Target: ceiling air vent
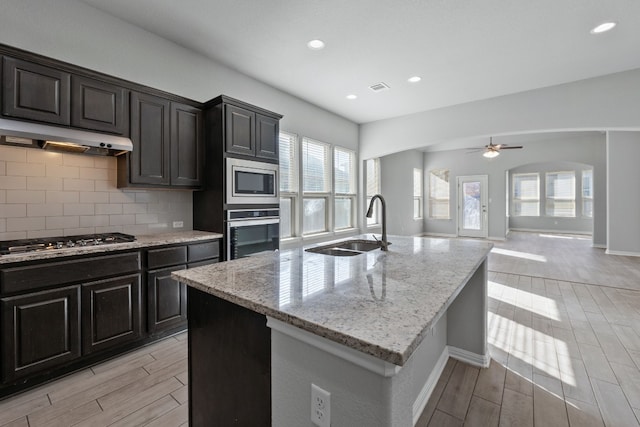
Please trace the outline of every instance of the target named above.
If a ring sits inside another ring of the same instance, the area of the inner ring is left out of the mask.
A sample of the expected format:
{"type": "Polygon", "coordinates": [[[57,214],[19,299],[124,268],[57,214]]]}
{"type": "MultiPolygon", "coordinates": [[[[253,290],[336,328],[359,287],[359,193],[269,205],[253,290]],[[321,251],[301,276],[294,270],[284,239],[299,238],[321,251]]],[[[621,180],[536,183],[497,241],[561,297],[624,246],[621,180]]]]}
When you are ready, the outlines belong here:
{"type": "Polygon", "coordinates": [[[368,87],[375,92],[376,92],[387,90],[391,88],[386,84],[384,82],[379,82],[368,87]]]}

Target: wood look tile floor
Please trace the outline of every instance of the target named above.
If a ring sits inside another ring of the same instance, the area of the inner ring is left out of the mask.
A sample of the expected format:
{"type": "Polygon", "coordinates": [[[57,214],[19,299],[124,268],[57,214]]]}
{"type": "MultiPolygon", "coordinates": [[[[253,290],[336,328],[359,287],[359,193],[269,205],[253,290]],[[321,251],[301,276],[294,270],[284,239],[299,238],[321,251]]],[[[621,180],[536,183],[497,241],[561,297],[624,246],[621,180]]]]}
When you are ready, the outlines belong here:
{"type": "MultiPolygon", "coordinates": [[[[496,245],[497,251],[490,256],[488,332],[492,360],[489,369],[480,369],[452,359],[447,364],[417,425],[421,427],[464,426],[580,426],[640,426],[640,259],[606,255],[578,236],[542,236],[532,233],[512,233],[507,241],[496,245]]],[[[0,402],[0,426],[182,426],[188,423],[187,393],[186,334],[181,334],[0,402]]]]}

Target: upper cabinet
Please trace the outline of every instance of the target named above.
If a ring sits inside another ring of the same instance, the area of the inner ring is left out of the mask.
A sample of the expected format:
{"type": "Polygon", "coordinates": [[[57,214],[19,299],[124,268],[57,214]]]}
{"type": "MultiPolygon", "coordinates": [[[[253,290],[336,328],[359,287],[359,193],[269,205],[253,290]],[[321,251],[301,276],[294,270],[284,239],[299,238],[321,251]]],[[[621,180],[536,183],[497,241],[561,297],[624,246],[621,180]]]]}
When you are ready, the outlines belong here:
{"type": "Polygon", "coordinates": [[[134,147],[131,153],[119,157],[118,186],[163,186],[195,188],[201,186],[202,154],[202,113],[200,109],[184,104],[173,102],[157,96],[132,91],[131,98],[131,138],[134,147]]]}
{"type": "Polygon", "coordinates": [[[70,125],[70,96],[71,74],[52,68],[5,56],[3,60],[3,114],[7,116],[50,123],[65,125],[70,125]]]}
{"type": "Polygon", "coordinates": [[[75,127],[124,135],[128,134],[129,126],[128,91],[122,87],[85,77],[73,75],[72,80],[71,125],[75,127]]]}
{"type": "Polygon", "coordinates": [[[196,187],[201,185],[202,181],[203,157],[203,144],[202,140],[203,118],[202,110],[191,106],[172,102],[171,109],[171,185],[175,186],[196,187]]]}
{"type": "Polygon", "coordinates": [[[226,154],[235,157],[252,158],[269,162],[275,162],[279,161],[278,147],[279,121],[282,116],[249,104],[225,96],[221,96],[210,101],[209,105],[219,106],[223,117],[220,121],[223,125],[223,144],[226,154]]]}

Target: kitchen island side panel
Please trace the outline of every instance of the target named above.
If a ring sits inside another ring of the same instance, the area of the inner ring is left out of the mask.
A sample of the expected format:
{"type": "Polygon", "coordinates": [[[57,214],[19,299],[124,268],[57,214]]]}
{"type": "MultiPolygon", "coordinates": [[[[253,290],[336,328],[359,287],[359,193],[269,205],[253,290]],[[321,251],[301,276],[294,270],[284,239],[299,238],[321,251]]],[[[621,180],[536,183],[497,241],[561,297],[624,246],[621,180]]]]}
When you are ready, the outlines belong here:
{"type": "Polygon", "coordinates": [[[192,427],[209,426],[245,426],[250,427],[271,426],[271,345],[270,330],[266,325],[266,317],[193,288],[188,287],[188,301],[189,349],[188,353],[189,379],[189,422],[192,427]]]}

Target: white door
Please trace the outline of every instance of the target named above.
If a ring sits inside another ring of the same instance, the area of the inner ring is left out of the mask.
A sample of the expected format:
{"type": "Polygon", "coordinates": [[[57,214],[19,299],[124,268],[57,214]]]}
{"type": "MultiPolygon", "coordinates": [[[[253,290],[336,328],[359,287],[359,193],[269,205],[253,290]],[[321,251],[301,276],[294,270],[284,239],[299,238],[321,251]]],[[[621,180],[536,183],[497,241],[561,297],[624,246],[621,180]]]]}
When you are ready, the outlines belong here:
{"type": "Polygon", "coordinates": [[[458,198],[458,236],[488,238],[488,208],[487,201],[488,179],[486,175],[478,175],[476,176],[463,176],[457,178],[458,198]]]}

